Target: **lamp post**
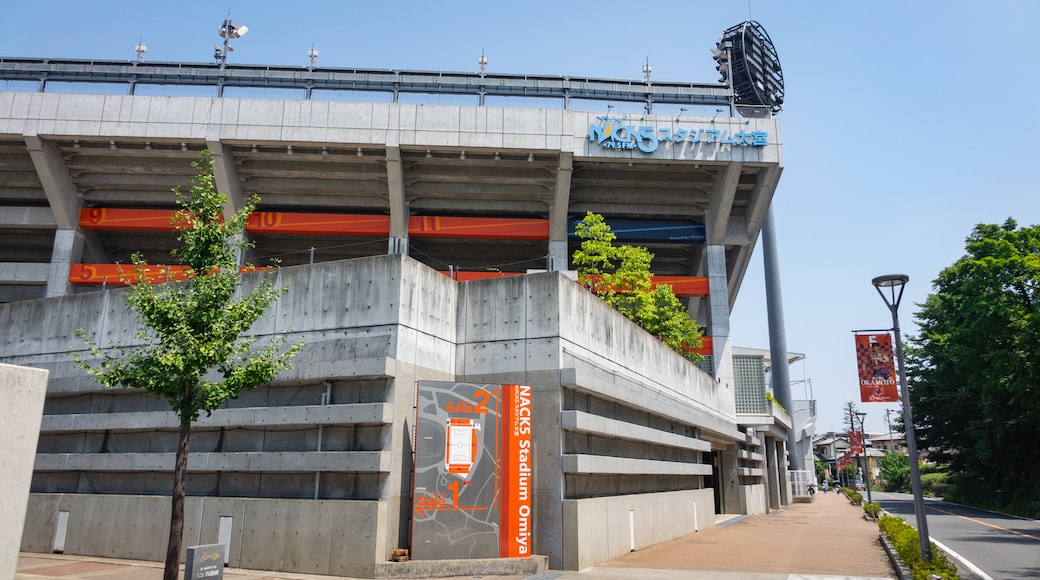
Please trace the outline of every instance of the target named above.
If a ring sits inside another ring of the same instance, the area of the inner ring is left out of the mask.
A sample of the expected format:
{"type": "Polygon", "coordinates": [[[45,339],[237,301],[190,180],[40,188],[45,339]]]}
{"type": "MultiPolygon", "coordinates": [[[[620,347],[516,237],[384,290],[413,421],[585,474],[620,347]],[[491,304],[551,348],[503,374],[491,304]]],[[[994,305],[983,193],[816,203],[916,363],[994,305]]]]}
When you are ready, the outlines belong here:
{"type": "Polygon", "coordinates": [[[874,277],[872,283],[888,307],[892,316],[900,389],[900,396],[902,405],[914,503],[921,558],[927,561],[932,560],[932,555],[926,517],[918,458],[914,423],[912,418],[898,315],[898,309],[905,285],[910,278],[902,273],[874,277]],[[889,295],[884,294],[883,288],[888,289],[889,295]]]}
{"type": "Polygon", "coordinates": [[[866,452],[864,420],[867,413],[863,412],[858,412],[855,414],[859,417],[861,429],[860,431],[862,456],[866,456],[866,470],[865,475],[867,494],[868,504],[872,503],[871,486],[872,470],[870,464],[870,460],[869,456],[866,452]]]}

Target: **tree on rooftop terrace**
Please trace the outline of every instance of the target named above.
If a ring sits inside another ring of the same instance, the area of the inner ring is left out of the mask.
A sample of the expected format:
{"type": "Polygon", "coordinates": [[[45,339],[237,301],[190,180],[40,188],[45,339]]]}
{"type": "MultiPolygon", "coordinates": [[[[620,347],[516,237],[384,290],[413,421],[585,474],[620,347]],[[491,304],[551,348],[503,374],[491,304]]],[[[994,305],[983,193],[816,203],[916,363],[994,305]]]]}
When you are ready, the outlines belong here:
{"type": "Polygon", "coordinates": [[[693,351],[702,345],[702,335],[700,328],[674,293],[672,287],[666,284],[654,285],[650,268],[654,255],[643,247],[624,245],[614,246],[616,236],[601,215],[590,212],[576,226],[576,235],[582,240],[581,247],[573,253],[572,260],[578,271],[578,281],[616,310],[693,362],[700,362],[704,358],[693,351]]]}
{"type": "Polygon", "coordinates": [[[211,414],[214,409],[243,392],[272,381],[280,371],[289,369],[302,344],[287,345],[285,336],[275,338],[255,349],[255,338],[243,335],[288,288],[275,285],[272,269],[250,274],[259,278],[248,292],[241,288],[243,280],[238,264],[238,253],[249,245],[242,236],[246,220],[258,201],[254,195],[241,210],[225,220],[223,213],[227,197],[215,190],[211,155],[205,150],[200,160],[193,163],[198,173],[192,178],[189,193],[174,188],[179,209],[170,220],[181,245],[170,254],[185,270],[184,282],[152,284],[146,275],[147,264],[139,254],[133,255],[134,270],[124,299],[143,325],[136,335],[142,345],[124,348],[102,349],[81,329],[76,333],[87,343],[89,358],[70,353],[75,362],[106,387],[141,388],[166,399],[179,421],[179,437],[175,460],[170,529],[163,580],[174,580],[178,577],[184,524],[185,483],[191,424],[204,412],[211,414]]]}

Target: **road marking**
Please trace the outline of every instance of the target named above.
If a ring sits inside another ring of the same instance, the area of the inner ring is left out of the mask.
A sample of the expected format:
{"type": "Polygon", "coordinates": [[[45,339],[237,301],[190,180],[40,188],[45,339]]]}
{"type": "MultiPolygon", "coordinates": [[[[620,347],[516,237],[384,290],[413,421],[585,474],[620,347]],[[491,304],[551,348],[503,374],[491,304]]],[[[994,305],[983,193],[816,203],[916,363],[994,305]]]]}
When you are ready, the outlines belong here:
{"type": "Polygon", "coordinates": [[[979,576],[979,580],[994,580],[990,576],[959,554],[930,536],[929,540],[949,556],[954,558],[976,575],[979,576]]]}
{"type": "Polygon", "coordinates": [[[1013,530],[973,518],[948,511],[932,506],[927,506],[927,509],[930,509],[951,515],[979,524],[1002,531],[1007,532],[1031,539],[1040,541],[1040,537],[1034,536],[1026,533],[1013,530]]]}

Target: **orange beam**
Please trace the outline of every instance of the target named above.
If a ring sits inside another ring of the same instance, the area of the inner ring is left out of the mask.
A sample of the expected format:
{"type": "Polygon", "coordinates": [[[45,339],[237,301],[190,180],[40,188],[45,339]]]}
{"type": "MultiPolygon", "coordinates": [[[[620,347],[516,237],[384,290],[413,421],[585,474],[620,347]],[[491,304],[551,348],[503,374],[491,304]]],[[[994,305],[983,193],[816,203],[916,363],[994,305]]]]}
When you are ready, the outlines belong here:
{"type": "Polygon", "coordinates": [[[246,224],[246,231],[254,233],[294,234],[373,236],[388,236],[390,229],[390,217],[385,215],[305,213],[283,212],[267,212],[261,211],[250,214],[246,224]]]}
{"type": "Polygon", "coordinates": [[[85,229],[139,231],[172,231],[171,220],[175,210],[126,209],[122,208],[83,208],[80,213],[79,226],[85,229]]]}
{"type": "Polygon", "coordinates": [[[654,285],[665,284],[672,286],[674,293],[678,296],[709,296],[708,278],[697,276],[672,276],[656,275],[653,277],[654,285]]]}
{"type": "MultiPolygon", "coordinates": [[[[81,285],[91,285],[126,286],[133,282],[136,276],[135,267],[131,264],[71,264],[69,274],[69,281],[74,284],[81,285]]],[[[150,265],[144,268],[146,276],[151,283],[160,283],[168,281],[178,281],[186,279],[184,271],[186,267],[175,265],[150,265]]],[[[245,272],[268,269],[260,267],[248,268],[242,267],[239,272],[245,272]]]]}
{"type": "Polygon", "coordinates": [[[713,355],[712,346],[712,336],[702,336],[702,344],[701,348],[689,351],[697,354],[706,355],[713,355]]]}
{"type": "Polygon", "coordinates": [[[409,236],[424,237],[478,239],[541,240],[549,240],[549,220],[542,219],[464,217],[427,216],[414,216],[409,218],[409,236]]]}
{"type": "MultiPolygon", "coordinates": [[[[458,281],[465,281],[478,280],[492,278],[516,276],[525,274],[522,272],[510,272],[488,271],[461,271],[453,273],[458,281]]],[[[440,273],[446,276],[450,276],[453,274],[448,271],[440,271],[440,273]]]]}

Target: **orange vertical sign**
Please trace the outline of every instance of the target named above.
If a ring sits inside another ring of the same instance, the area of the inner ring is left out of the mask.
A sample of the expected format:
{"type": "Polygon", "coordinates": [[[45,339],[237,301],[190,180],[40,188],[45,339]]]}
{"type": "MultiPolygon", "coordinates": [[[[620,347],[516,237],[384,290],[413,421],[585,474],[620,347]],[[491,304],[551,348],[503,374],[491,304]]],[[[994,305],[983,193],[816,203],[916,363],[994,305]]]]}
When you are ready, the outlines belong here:
{"type": "Polygon", "coordinates": [[[880,334],[859,334],[855,336],[859,383],[862,402],[899,402],[899,394],[897,385],[891,337],[887,332],[880,334]]]}
{"type": "Polygon", "coordinates": [[[503,466],[503,479],[501,517],[500,557],[526,557],[531,555],[532,523],[531,499],[532,481],[532,464],[533,460],[531,434],[532,423],[531,396],[531,387],[526,385],[503,385],[503,401],[502,442],[504,455],[500,459],[503,466]]]}

